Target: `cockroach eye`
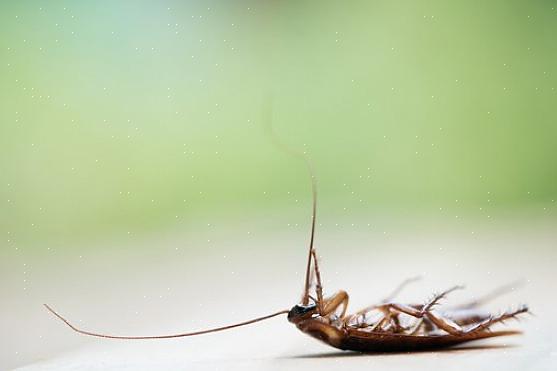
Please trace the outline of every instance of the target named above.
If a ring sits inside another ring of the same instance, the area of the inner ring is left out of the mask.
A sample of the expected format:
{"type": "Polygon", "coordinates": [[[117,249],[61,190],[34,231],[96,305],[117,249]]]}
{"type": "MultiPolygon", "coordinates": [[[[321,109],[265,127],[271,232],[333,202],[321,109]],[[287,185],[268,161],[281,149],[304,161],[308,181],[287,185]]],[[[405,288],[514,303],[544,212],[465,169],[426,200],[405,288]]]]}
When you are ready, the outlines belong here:
{"type": "Polygon", "coordinates": [[[293,322],[305,316],[305,315],[314,311],[316,307],[317,306],[315,304],[303,305],[296,304],[289,312],[287,318],[290,322],[293,322]]]}

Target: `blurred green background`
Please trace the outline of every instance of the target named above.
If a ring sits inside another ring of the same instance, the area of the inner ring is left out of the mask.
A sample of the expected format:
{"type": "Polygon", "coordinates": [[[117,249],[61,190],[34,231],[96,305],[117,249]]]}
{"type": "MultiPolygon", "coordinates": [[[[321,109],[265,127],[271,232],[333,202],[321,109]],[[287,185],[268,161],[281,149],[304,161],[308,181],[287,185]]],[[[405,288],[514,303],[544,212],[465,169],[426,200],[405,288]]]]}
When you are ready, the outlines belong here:
{"type": "Polygon", "coordinates": [[[239,218],[243,213],[280,214],[299,209],[304,218],[310,210],[309,181],[302,162],[279,151],[264,131],[271,114],[276,134],[289,145],[305,149],[314,160],[320,188],[321,208],[331,221],[343,217],[359,222],[358,214],[427,215],[452,220],[462,215],[479,223],[488,223],[493,215],[514,211],[554,216],[557,182],[557,43],[557,12],[555,1],[496,1],[435,1],[214,1],[194,2],[172,1],[21,1],[0,3],[0,123],[0,228],[2,249],[44,251],[47,245],[80,250],[112,237],[150,233],[163,228],[180,228],[214,216],[239,218]]]}

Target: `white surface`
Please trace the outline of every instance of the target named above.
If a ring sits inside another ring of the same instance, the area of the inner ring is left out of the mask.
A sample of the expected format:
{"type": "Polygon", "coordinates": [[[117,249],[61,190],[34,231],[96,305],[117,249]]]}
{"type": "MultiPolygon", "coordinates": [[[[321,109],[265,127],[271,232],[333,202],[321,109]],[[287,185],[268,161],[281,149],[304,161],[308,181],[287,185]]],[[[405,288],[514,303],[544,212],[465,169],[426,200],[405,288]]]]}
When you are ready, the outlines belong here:
{"type": "Polygon", "coordinates": [[[1,306],[2,325],[8,337],[3,342],[2,356],[7,369],[27,364],[19,370],[220,370],[324,369],[344,370],[436,369],[451,370],[555,370],[557,363],[554,284],[557,231],[547,225],[487,231],[467,232],[396,233],[378,238],[363,234],[327,233],[319,244],[326,290],[347,289],[352,298],[349,310],[354,310],[379,299],[406,277],[422,274],[424,279],[401,294],[400,301],[425,300],[432,292],[465,282],[468,289],[452,294],[449,301],[457,302],[518,278],[526,278],[529,282],[524,288],[496,300],[489,308],[502,309],[524,302],[529,304],[536,316],[527,316],[519,323],[510,322],[507,327],[525,330],[525,335],[471,343],[464,349],[408,354],[361,354],[338,351],[300,333],[283,316],[240,329],[191,338],[151,341],[123,341],[88,338],[74,333],[47,313],[40,305],[45,300],[68,318],[87,329],[123,334],[155,334],[200,329],[248,319],[292,306],[300,296],[305,253],[301,245],[300,249],[283,247],[299,245],[299,233],[289,236],[272,236],[263,248],[258,241],[233,252],[227,249],[207,252],[203,257],[177,257],[174,246],[183,242],[158,241],[166,247],[139,256],[128,250],[106,250],[87,257],[50,258],[34,264],[26,297],[8,290],[8,298],[17,298],[1,306]],[[339,248],[339,241],[351,242],[339,248]]]}

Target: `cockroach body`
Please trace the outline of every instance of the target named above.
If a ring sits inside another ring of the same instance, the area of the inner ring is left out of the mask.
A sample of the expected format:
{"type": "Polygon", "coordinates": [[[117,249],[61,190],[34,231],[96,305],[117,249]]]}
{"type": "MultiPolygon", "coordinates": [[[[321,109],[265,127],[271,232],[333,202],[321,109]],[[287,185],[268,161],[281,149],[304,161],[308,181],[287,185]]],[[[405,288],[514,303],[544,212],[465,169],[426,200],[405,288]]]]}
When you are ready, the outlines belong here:
{"type": "MultiPolygon", "coordinates": [[[[402,307],[400,304],[386,303],[374,308],[388,314],[391,318],[386,328],[378,322],[370,323],[348,323],[354,316],[340,317],[335,314],[327,316],[319,315],[317,305],[313,304],[306,306],[295,305],[288,314],[288,320],[297,326],[299,330],[329,345],[339,349],[363,352],[406,352],[448,347],[470,341],[499,336],[519,334],[519,331],[487,331],[488,327],[497,322],[501,322],[528,310],[524,307],[497,317],[492,317],[480,311],[468,311],[468,315],[451,324],[451,329],[442,334],[426,314],[420,317],[417,312],[420,312],[421,306],[408,306],[416,311],[416,319],[430,330],[418,333],[416,324],[410,328],[398,326],[399,314],[406,314],[393,308],[402,307]],[[453,326],[467,323],[473,324],[469,329],[458,329],[453,326]]],[[[333,302],[337,296],[344,297],[348,300],[348,295],[343,290],[327,301],[333,302]]],[[[436,316],[436,321],[448,321],[436,316]]]]}
{"type": "Polygon", "coordinates": [[[349,299],[348,293],[340,291],[326,299],[323,295],[323,289],[316,251],[313,246],[315,230],[317,194],[316,183],[311,164],[305,154],[289,150],[287,151],[305,159],[311,177],[313,204],[310,240],[305,275],[305,283],[301,302],[288,309],[239,323],[200,331],[167,335],[143,336],[126,336],[110,335],[82,330],[76,327],[46,304],[45,307],[73,330],[79,333],[90,336],[115,339],[160,339],[192,336],[221,331],[254,323],[287,313],[287,319],[303,332],[335,348],[361,352],[381,352],[396,351],[403,352],[438,349],[476,340],[500,336],[519,334],[520,331],[511,330],[503,331],[491,331],[491,327],[528,311],[525,305],[495,316],[479,310],[480,305],[512,288],[511,285],[500,288],[480,299],[443,311],[437,311],[433,309],[451,292],[462,287],[456,286],[435,295],[423,304],[401,304],[393,300],[403,287],[418,278],[408,279],[401,284],[383,301],[350,315],[346,315],[349,299]]]}

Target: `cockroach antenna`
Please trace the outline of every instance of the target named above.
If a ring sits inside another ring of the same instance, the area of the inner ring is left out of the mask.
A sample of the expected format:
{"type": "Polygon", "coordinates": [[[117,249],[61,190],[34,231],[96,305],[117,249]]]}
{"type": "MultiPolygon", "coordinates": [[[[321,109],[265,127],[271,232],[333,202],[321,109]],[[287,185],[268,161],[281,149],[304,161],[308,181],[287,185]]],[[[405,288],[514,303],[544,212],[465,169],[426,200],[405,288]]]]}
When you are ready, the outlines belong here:
{"type": "MultiPolygon", "coordinates": [[[[63,322],[74,331],[84,335],[112,339],[144,340],[153,339],[163,339],[185,337],[193,336],[222,331],[251,324],[275,317],[284,314],[288,314],[290,310],[286,309],[264,316],[238,323],[210,329],[191,332],[165,335],[133,336],[124,336],[104,334],[82,330],[74,325],[48,305],[43,304],[46,309],[63,322]]],[[[306,306],[309,304],[309,298],[311,267],[312,258],[316,258],[313,249],[315,230],[316,209],[317,199],[317,187],[312,164],[306,154],[292,149],[280,142],[273,132],[272,125],[272,110],[266,111],[270,114],[266,121],[269,126],[269,130],[272,139],[275,144],[284,151],[298,157],[301,157],[305,162],[309,172],[311,180],[313,205],[312,210],[311,230],[305,280],[304,291],[302,298],[302,304],[306,306]]],[[[317,287],[318,293],[318,302],[321,303],[323,299],[320,279],[317,287]]]]}
{"type": "Polygon", "coordinates": [[[123,336],[104,334],[82,330],[71,323],[47,304],[43,304],[46,308],[49,311],[63,322],[74,331],[84,335],[103,338],[114,339],[140,340],[159,339],[164,339],[186,337],[222,331],[255,323],[284,314],[286,314],[290,311],[288,309],[279,311],[275,313],[238,323],[230,325],[198,331],[166,335],[140,336],[123,336]]]}
{"type": "MultiPolygon", "coordinates": [[[[272,121],[272,113],[273,115],[272,104],[270,100],[267,107],[265,110],[265,116],[264,121],[266,130],[276,147],[284,152],[303,160],[306,166],[311,182],[312,204],[312,211],[310,237],[305,274],[304,289],[302,297],[302,305],[308,305],[310,297],[311,273],[312,260],[315,258],[315,252],[313,248],[314,244],[316,223],[317,205],[317,182],[313,165],[308,155],[304,152],[291,147],[280,141],[273,128],[272,121]]],[[[318,302],[322,302],[319,298],[320,295],[322,300],[322,288],[319,281],[316,289],[318,297],[318,302]]]]}

